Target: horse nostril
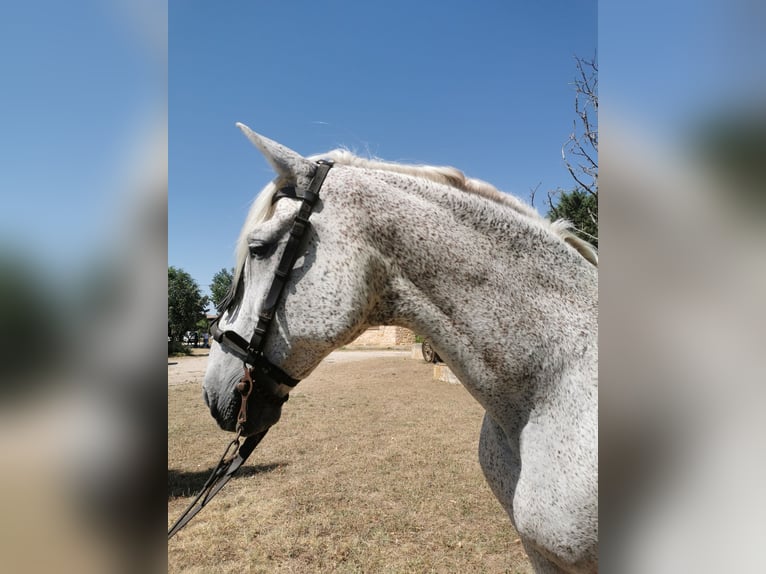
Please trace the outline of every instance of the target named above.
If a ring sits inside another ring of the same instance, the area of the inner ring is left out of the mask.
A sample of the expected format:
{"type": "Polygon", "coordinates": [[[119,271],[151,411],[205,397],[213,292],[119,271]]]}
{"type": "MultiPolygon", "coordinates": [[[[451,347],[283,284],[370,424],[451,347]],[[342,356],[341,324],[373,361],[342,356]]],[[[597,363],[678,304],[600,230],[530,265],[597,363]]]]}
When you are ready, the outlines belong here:
{"type": "Polygon", "coordinates": [[[218,420],[219,414],[216,403],[215,401],[211,401],[207,392],[204,388],[203,390],[203,398],[211,413],[211,414],[215,420],[218,420]]]}

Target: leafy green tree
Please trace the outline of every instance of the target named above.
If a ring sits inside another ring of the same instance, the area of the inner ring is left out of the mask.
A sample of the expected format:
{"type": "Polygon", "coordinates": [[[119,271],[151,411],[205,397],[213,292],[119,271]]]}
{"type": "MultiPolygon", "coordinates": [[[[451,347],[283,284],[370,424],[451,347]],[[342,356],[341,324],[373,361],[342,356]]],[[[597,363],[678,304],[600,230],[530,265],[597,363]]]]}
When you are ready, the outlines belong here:
{"type": "Polygon", "coordinates": [[[0,318],[0,399],[15,398],[27,391],[36,393],[42,386],[29,385],[29,380],[48,380],[49,374],[55,374],[60,367],[59,363],[72,344],[71,327],[68,301],[54,287],[54,282],[41,272],[38,263],[25,260],[20,252],[15,252],[0,244],[0,299],[5,303],[0,318]]]}
{"type": "Polygon", "coordinates": [[[215,274],[210,285],[210,289],[212,296],[212,301],[215,307],[218,308],[230,290],[232,285],[234,268],[230,271],[225,268],[223,268],[215,274]]]}
{"type": "Polygon", "coordinates": [[[698,126],[692,128],[688,137],[692,149],[701,155],[707,167],[717,170],[721,181],[728,182],[727,191],[734,207],[739,208],[748,221],[761,220],[766,212],[766,152],[766,117],[756,105],[727,110],[701,120],[698,126]]]}
{"type": "Polygon", "coordinates": [[[598,203],[597,196],[576,188],[569,192],[562,192],[559,196],[558,201],[548,212],[547,217],[552,220],[561,219],[568,219],[574,226],[574,231],[585,240],[598,247],[598,203]]]}
{"type": "Polygon", "coordinates": [[[191,276],[181,269],[172,266],[168,268],[168,317],[169,335],[173,341],[181,341],[183,334],[187,331],[195,330],[197,322],[204,318],[209,301],[207,296],[202,295],[199,287],[191,276]]]}

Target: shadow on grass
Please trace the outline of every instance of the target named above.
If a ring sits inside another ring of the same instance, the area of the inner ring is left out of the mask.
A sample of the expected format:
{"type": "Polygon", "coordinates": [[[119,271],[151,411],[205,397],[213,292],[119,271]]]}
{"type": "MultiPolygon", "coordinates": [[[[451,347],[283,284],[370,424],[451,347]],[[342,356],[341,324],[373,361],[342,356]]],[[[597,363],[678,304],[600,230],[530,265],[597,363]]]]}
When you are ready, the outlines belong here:
{"type": "MultiPolygon", "coordinates": [[[[188,497],[195,496],[202,488],[212,472],[212,467],[207,470],[195,472],[189,472],[172,470],[168,470],[168,499],[180,497],[188,497]]],[[[279,468],[287,465],[287,463],[273,463],[269,464],[242,466],[231,480],[235,481],[243,477],[248,477],[270,472],[279,468]]]]}

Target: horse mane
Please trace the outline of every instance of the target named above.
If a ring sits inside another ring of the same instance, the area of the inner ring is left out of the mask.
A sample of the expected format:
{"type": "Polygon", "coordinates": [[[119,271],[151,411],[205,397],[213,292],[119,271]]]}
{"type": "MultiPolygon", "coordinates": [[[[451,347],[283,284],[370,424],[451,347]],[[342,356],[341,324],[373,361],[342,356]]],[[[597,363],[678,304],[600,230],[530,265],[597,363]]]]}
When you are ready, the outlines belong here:
{"type": "MultiPolygon", "coordinates": [[[[425,179],[461,190],[509,207],[521,215],[531,219],[551,232],[573,248],[583,257],[593,265],[598,267],[598,257],[596,248],[586,241],[574,234],[572,222],[562,219],[551,221],[541,216],[534,207],[512,195],[502,192],[492,185],[482,180],[468,177],[461,171],[453,167],[407,164],[383,161],[376,158],[365,158],[357,155],[346,149],[336,149],[326,153],[309,157],[313,161],[320,159],[330,159],[340,165],[397,173],[425,179]]],[[[234,281],[235,286],[248,253],[247,236],[248,232],[254,225],[271,217],[274,209],[271,200],[278,187],[276,182],[271,182],[262,190],[253,203],[237,244],[237,264],[234,281]]]]}
{"type": "Polygon", "coordinates": [[[311,159],[325,158],[334,160],[338,164],[369,169],[392,172],[423,178],[471,193],[509,207],[522,215],[541,223],[573,248],[594,266],[598,266],[597,250],[591,244],[577,236],[572,230],[573,226],[568,220],[560,219],[553,222],[539,215],[535,208],[512,195],[502,192],[488,182],[479,179],[467,177],[462,171],[450,166],[439,166],[404,164],[383,161],[375,158],[371,159],[360,157],[345,149],[337,149],[325,154],[311,159]]]}

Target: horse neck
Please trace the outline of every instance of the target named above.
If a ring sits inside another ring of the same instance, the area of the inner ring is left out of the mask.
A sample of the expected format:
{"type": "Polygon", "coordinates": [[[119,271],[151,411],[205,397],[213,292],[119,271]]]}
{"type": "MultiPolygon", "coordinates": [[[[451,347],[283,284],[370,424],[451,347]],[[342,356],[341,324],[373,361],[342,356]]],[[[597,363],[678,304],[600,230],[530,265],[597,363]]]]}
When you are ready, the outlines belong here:
{"type": "Polygon", "coordinates": [[[510,392],[535,392],[536,381],[551,380],[549,371],[557,369],[571,356],[584,354],[583,346],[596,346],[588,334],[596,332],[597,278],[593,267],[538,222],[480,197],[468,197],[466,192],[431,183],[402,190],[400,185],[378,188],[375,209],[368,209],[369,241],[379,253],[389,287],[371,323],[403,325],[432,339],[443,358],[477,399],[488,409],[488,395],[496,395],[498,384],[510,392]]]}

